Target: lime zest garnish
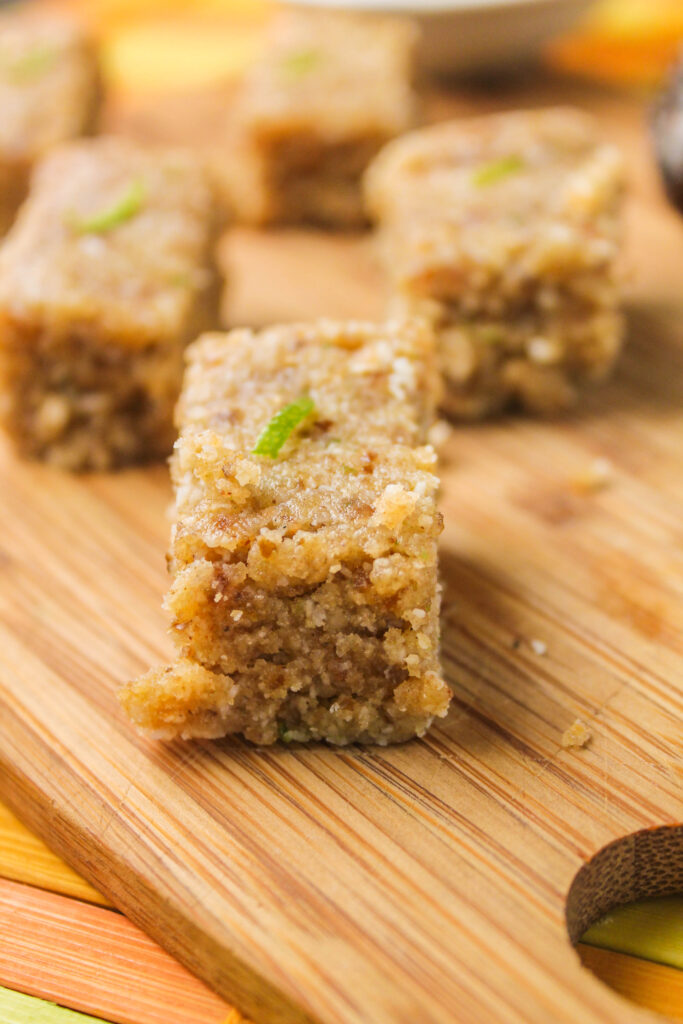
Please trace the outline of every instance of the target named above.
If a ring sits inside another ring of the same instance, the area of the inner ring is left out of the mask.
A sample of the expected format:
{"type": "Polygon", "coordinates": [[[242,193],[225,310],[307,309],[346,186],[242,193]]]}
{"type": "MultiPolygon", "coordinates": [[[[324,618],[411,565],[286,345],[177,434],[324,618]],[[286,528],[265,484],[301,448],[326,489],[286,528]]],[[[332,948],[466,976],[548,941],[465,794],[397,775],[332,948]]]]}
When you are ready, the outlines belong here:
{"type": "Polygon", "coordinates": [[[144,183],[141,178],[136,178],[130,185],[125,193],[111,206],[91,216],[82,218],[72,214],[68,219],[71,226],[80,233],[104,233],[131,219],[139,212],[143,204],[146,193],[144,183]]]}
{"type": "Polygon", "coordinates": [[[483,342],[492,345],[500,343],[504,340],[504,332],[502,328],[498,326],[483,324],[476,331],[476,337],[483,342]]]}
{"type": "Polygon", "coordinates": [[[303,50],[295,51],[285,56],[282,62],[282,68],[285,73],[293,78],[300,78],[310,73],[320,62],[322,58],[321,51],[314,49],[305,49],[303,50]]]}
{"type": "Polygon", "coordinates": [[[57,51],[52,47],[41,45],[33,48],[5,65],[7,76],[16,83],[21,84],[29,82],[40,77],[53,66],[57,58],[57,51]]]}
{"type": "Polygon", "coordinates": [[[169,285],[174,287],[183,288],[189,287],[192,283],[192,277],[187,271],[173,271],[167,276],[166,280],[169,285]]]}
{"type": "Polygon", "coordinates": [[[472,172],[472,184],[478,187],[484,187],[495,184],[503,179],[524,169],[525,165],[523,160],[519,155],[511,154],[480,166],[472,172]]]}
{"type": "Polygon", "coordinates": [[[253,449],[252,454],[275,458],[291,434],[304,420],[308,418],[315,408],[315,403],[309,396],[305,395],[284,407],[272,417],[260,434],[253,449]]]}

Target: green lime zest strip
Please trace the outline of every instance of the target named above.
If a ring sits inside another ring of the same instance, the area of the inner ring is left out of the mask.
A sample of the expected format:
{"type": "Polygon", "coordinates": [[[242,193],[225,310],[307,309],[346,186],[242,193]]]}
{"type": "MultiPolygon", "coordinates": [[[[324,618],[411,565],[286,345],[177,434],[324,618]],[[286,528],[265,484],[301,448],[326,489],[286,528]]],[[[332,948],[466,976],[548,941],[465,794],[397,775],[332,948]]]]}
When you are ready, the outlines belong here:
{"type": "Polygon", "coordinates": [[[319,50],[311,49],[306,49],[290,53],[282,60],[282,70],[293,78],[299,78],[304,76],[311,72],[321,61],[322,56],[319,50]]]}
{"type": "Polygon", "coordinates": [[[264,428],[258,438],[252,453],[272,458],[276,457],[291,434],[313,411],[315,407],[314,401],[308,396],[303,396],[297,400],[289,404],[276,413],[264,428]]]}
{"type": "Polygon", "coordinates": [[[291,742],[291,736],[290,732],[287,727],[283,722],[277,721],[278,739],[282,742],[287,743],[291,742]]]}
{"type": "Polygon", "coordinates": [[[110,207],[89,217],[81,218],[72,215],[69,220],[72,227],[80,233],[104,233],[134,217],[140,210],[143,204],[146,193],[144,182],[138,178],[133,181],[124,195],[110,207]]]}
{"type": "Polygon", "coordinates": [[[480,166],[472,172],[472,183],[478,187],[484,187],[495,184],[503,179],[524,169],[525,164],[520,156],[512,154],[480,166]]]}
{"type": "Polygon", "coordinates": [[[504,339],[504,332],[501,327],[485,324],[476,329],[476,336],[483,342],[493,345],[502,342],[504,339]]]}
{"type": "Polygon", "coordinates": [[[57,52],[54,48],[43,45],[34,47],[23,55],[8,63],[6,67],[8,77],[13,81],[19,84],[26,83],[41,77],[45,73],[55,64],[57,57],[57,52]]]}

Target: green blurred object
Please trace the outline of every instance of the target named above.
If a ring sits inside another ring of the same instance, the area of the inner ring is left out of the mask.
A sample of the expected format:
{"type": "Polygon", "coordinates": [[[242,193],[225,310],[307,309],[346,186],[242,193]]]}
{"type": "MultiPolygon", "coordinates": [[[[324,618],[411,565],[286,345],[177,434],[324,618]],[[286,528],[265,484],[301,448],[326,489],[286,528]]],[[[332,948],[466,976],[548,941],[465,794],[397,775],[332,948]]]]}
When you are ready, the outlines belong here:
{"type": "Polygon", "coordinates": [[[683,970],[683,895],[672,896],[638,901],[615,908],[594,924],[585,932],[581,939],[583,943],[604,949],[628,954],[683,970]]]}
{"type": "Polygon", "coordinates": [[[102,1020],[60,1007],[52,1003],[6,989],[0,987],[0,1024],[48,1024],[103,1024],[102,1020]]]}

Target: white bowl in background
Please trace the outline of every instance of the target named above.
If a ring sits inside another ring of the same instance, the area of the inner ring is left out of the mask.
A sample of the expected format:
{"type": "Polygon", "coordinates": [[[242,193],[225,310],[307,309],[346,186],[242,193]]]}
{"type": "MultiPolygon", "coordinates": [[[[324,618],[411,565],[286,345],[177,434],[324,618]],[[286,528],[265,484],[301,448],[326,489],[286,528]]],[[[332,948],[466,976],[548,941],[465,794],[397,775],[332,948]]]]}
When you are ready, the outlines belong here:
{"type": "Polygon", "coordinates": [[[288,0],[291,6],[311,7],[409,15],[419,22],[422,32],[420,58],[421,66],[433,72],[459,75],[510,69],[533,59],[544,42],[568,29],[594,0],[305,0],[288,0]]]}

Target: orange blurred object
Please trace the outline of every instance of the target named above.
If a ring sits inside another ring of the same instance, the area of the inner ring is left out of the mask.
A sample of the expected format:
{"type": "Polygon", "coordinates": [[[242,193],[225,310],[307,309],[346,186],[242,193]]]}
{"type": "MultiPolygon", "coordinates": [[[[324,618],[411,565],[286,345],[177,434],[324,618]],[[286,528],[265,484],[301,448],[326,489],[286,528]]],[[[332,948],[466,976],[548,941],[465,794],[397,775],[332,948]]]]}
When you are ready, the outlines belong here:
{"type": "Polygon", "coordinates": [[[547,58],[552,67],[565,71],[579,73],[608,82],[649,88],[657,86],[683,45],[683,2],[679,0],[600,0],[578,25],[576,31],[555,41],[547,50],[547,58]]]}
{"type": "Polygon", "coordinates": [[[580,944],[578,950],[582,963],[608,985],[623,996],[639,1005],[655,1011],[675,1020],[683,1020],[683,972],[673,968],[619,953],[580,944]]]}

